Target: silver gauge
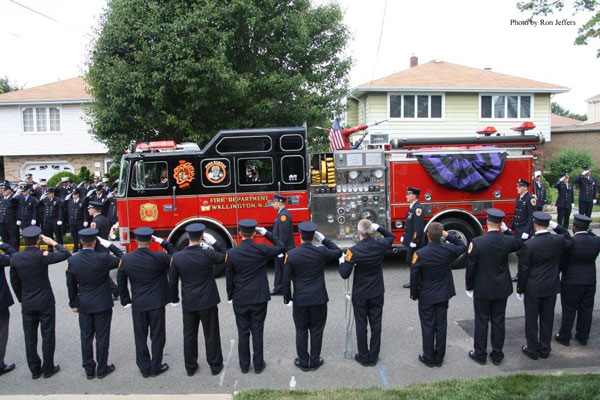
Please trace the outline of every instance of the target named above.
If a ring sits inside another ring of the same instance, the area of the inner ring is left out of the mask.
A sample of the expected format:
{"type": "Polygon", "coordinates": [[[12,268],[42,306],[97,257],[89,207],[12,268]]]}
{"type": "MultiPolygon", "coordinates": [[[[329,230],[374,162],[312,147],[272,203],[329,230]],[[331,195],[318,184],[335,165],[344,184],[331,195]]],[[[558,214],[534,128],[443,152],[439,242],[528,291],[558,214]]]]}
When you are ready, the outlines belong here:
{"type": "Polygon", "coordinates": [[[383,178],[383,174],[384,174],[383,170],[379,169],[378,169],[374,171],[373,174],[375,177],[375,178],[379,179],[383,178]]]}
{"type": "Polygon", "coordinates": [[[349,171],[349,178],[353,180],[357,179],[359,174],[360,173],[356,170],[353,170],[349,171]]]}

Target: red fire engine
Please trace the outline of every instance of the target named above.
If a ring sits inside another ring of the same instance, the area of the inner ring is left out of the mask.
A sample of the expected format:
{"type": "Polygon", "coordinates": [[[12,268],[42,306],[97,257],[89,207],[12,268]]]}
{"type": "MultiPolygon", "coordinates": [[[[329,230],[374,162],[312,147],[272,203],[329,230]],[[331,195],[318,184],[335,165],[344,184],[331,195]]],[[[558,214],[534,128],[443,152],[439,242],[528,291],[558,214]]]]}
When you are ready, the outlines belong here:
{"type": "MultiPolygon", "coordinates": [[[[118,197],[119,231],[120,242],[129,252],[136,249],[136,241],[130,234],[139,226],[151,226],[158,236],[167,238],[180,249],[187,244],[184,226],[194,222],[204,222],[208,232],[230,247],[239,242],[237,222],[248,217],[257,220],[260,226],[272,227],[277,213],[269,204],[276,192],[288,197],[288,208],[295,224],[309,220],[316,222],[320,231],[343,247],[349,247],[357,241],[356,226],[360,219],[367,218],[392,230],[396,234],[395,253],[402,249],[400,241],[408,205],[405,198],[406,188],[412,186],[420,189],[426,222],[437,221],[443,223],[447,230],[455,231],[467,242],[484,232],[485,209],[492,207],[502,209],[507,215],[509,224],[513,214],[517,179],[532,177],[532,152],[544,140],[535,135],[474,137],[443,139],[438,138],[394,140],[388,148],[338,151],[334,153],[308,155],[305,127],[221,131],[201,150],[194,144],[177,144],[170,141],[154,142],[138,145],[135,151],[122,157],[118,197]],[[447,185],[453,180],[443,173],[437,175],[430,166],[446,164],[445,174],[470,157],[489,159],[489,154],[502,159],[496,163],[496,174],[487,187],[476,190],[462,190],[447,185]]],[[[223,272],[221,266],[215,269],[216,274],[223,272]]]]}

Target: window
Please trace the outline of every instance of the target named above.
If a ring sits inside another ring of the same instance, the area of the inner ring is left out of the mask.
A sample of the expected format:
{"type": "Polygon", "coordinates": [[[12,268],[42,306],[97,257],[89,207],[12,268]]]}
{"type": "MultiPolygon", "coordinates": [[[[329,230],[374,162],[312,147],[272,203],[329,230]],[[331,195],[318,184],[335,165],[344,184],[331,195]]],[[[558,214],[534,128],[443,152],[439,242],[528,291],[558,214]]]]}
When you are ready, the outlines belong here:
{"type": "Polygon", "coordinates": [[[119,179],[118,193],[118,197],[124,197],[126,193],[127,183],[128,181],[129,161],[124,159],[121,165],[121,169],[119,179]]]}
{"type": "Polygon", "coordinates": [[[297,156],[285,156],[281,158],[281,166],[282,182],[288,184],[299,184],[304,182],[305,166],[304,157],[299,155],[297,156]]]}
{"type": "Polygon", "coordinates": [[[532,95],[526,95],[522,96],[518,95],[482,95],[480,98],[481,111],[480,109],[480,118],[511,119],[516,119],[531,118],[531,109],[532,95]]]}
{"type": "Polygon", "coordinates": [[[265,158],[238,159],[238,180],[241,186],[250,185],[264,185],[273,183],[273,162],[271,158],[263,157],[265,158]]]}
{"type": "Polygon", "coordinates": [[[399,118],[408,119],[412,118],[425,119],[430,119],[443,118],[444,95],[414,94],[389,94],[389,118],[399,118]]]}
{"type": "Polygon", "coordinates": [[[132,188],[136,190],[153,190],[168,189],[169,185],[169,177],[167,163],[163,161],[159,162],[149,162],[137,161],[134,165],[134,169],[132,183],[132,188]]]}
{"type": "Polygon", "coordinates": [[[302,136],[297,134],[288,134],[286,135],[282,135],[280,139],[280,146],[283,151],[297,151],[302,150],[304,145],[304,141],[302,136]]]}
{"type": "Polygon", "coordinates": [[[236,137],[227,137],[220,140],[216,147],[216,151],[221,154],[234,153],[259,152],[269,152],[272,147],[271,137],[267,136],[238,136],[236,137]]]}
{"type": "Polygon", "coordinates": [[[57,107],[28,107],[23,109],[22,110],[22,120],[23,132],[60,132],[61,127],[60,120],[60,109],[57,107]]]}

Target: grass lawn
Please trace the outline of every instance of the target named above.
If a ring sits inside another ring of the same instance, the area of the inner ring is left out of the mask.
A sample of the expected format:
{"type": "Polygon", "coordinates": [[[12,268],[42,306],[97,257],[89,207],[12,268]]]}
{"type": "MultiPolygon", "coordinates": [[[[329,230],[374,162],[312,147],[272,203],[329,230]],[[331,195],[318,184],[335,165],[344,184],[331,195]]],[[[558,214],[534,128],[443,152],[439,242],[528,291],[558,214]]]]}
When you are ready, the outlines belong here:
{"type": "Polygon", "coordinates": [[[412,385],[399,388],[390,388],[386,389],[374,387],[362,389],[356,389],[352,388],[331,390],[297,390],[291,391],[258,389],[241,392],[235,395],[234,400],[307,399],[336,400],[372,399],[374,400],[401,399],[495,399],[503,400],[522,399],[550,400],[575,399],[589,400],[600,399],[600,374],[583,374],[579,375],[567,374],[539,375],[518,374],[517,375],[465,380],[454,380],[412,385]]]}

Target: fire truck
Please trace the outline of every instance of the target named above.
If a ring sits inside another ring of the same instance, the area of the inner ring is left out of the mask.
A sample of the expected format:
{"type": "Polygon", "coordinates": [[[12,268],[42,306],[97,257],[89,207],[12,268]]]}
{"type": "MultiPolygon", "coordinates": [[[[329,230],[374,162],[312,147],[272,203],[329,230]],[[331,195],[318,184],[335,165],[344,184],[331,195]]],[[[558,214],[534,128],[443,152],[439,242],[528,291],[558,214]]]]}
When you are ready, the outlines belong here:
{"type": "MultiPolygon", "coordinates": [[[[230,248],[240,242],[237,222],[248,217],[257,220],[259,225],[271,229],[277,214],[270,204],[275,193],[288,197],[287,207],[295,224],[295,238],[299,242],[297,223],[311,220],[317,223],[320,231],[343,248],[352,246],[358,239],[356,226],[359,220],[365,218],[388,228],[397,236],[392,252],[403,251],[401,240],[408,206],[405,195],[408,186],[420,188],[426,223],[437,221],[469,243],[473,237],[483,234],[485,225],[485,210],[492,207],[504,210],[509,225],[513,217],[517,181],[521,178],[529,179],[532,175],[533,153],[544,140],[539,135],[523,135],[392,140],[390,144],[374,149],[341,150],[333,153],[308,154],[306,127],[275,128],[219,131],[202,150],[195,144],[164,141],[137,144],[134,151],[122,156],[118,193],[119,241],[129,252],[137,248],[132,232],[139,226],[153,227],[157,236],[168,238],[179,250],[187,245],[186,225],[199,221],[207,226],[207,232],[230,248]],[[478,173],[485,184],[474,187],[464,184],[478,173]],[[484,167],[478,171],[463,167],[465,162],[484,167]]],[[[222,273],[223,265],[215,267],[215,275],[222,273]]]]}

